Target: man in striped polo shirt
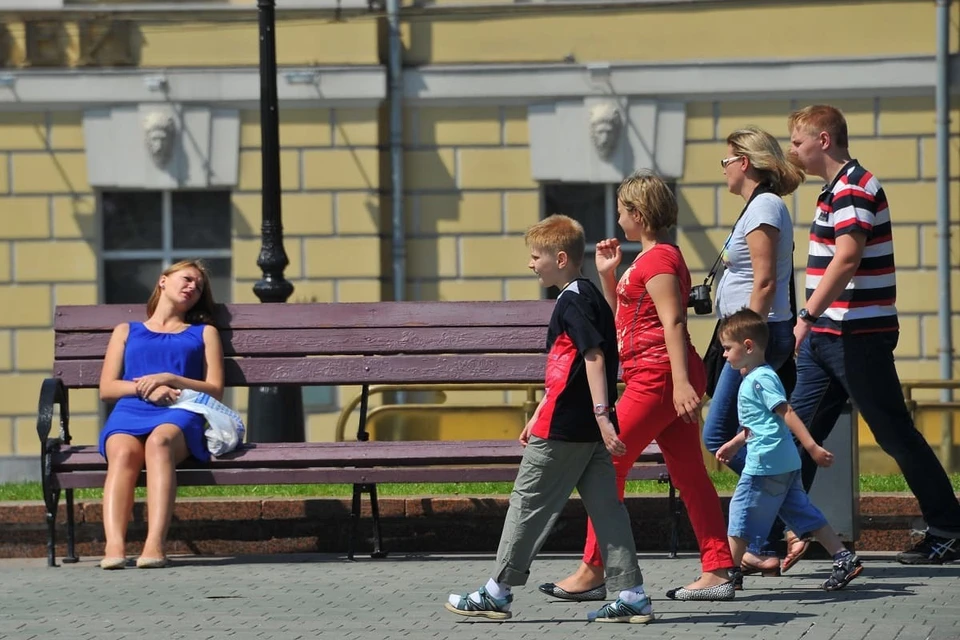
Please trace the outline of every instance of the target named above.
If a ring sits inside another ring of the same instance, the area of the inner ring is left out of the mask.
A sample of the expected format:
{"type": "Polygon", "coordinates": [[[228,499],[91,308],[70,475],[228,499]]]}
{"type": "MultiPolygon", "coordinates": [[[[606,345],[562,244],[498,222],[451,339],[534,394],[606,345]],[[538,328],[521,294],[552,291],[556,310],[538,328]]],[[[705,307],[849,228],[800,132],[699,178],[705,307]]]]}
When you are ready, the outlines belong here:
{"type": "MultiPolygon", "coordinates": [[[[790,160],[811,175],[819,176],[827,183],[818,198],[810,239],[806,278],[806,306],[799,311],[795,334],[797,349],[797,384],[789,402],[820,445],[834,426],[848,397],[862,414],[881,448],[895,459],[917,500],[928,527],[923,540],[897,556],[904,564],[943,564],[960,558],[960,506],[947,475],[928,443],[915,427],[903,397],[893,354],[899,335],[892,229],[886,197],[878,179],[849,155],[846,119],[836,107],[814,104],[791,114],[788,121],[791,138],[790,160]]],[[[803,485],[809,491],[817,466],[803,451],[803,485]]]]}

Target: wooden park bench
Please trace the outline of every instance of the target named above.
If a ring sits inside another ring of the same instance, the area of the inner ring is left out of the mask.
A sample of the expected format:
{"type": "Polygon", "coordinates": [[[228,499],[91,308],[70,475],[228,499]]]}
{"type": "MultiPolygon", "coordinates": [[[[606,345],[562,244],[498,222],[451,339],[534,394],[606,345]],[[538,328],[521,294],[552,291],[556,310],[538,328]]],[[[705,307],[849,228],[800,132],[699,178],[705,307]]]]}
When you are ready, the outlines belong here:
{"type": "MultiPolygon", "coordinates": [[[[359,526],[362,493],[370,495],[375,558],[383,555],[376,485],[380,483],[514,481],[523,450],[515,440],[475,441],[369,441],[366,398],[371,384],[488,383],[542,383],[545,364],[545,339],[552,301],[512,302],[401,302],[305,304],[240,304],[220,306],[216,320],[224,345],[226,386],[235,387],[270,385],[363,385],[356,440],[345,442],[248,444],[234,452],[203,464],[190,459],[177,468],[179,486],[338,483],[353,484],[352,528],[348,555],[352,560],[359,526]]],[[[75,562],[74,489],[103,487],[107,464],[94,445],[73,445],[69,428],[69,389],[97,388],[104,354],[113,327],[122,322],[144,320],[143,305],[58,306],[55,313],[54,377],[44,380],[40,393],[37,430],[41,442],[42,482],[48,530],[48,566],[55,566],[56,515],[62,490],[66,496],[67,548],[64,562],[75,562]],[[51,438],[55,409],[59,409],[59,432],[51,438]]],[[[670,482],[662,456],[654,444],[646,450],[628,477],[670,482]]],[[[670,483],[670,509],[673,521],[671,556],[676,552],[679,502],[670,483]]]]}

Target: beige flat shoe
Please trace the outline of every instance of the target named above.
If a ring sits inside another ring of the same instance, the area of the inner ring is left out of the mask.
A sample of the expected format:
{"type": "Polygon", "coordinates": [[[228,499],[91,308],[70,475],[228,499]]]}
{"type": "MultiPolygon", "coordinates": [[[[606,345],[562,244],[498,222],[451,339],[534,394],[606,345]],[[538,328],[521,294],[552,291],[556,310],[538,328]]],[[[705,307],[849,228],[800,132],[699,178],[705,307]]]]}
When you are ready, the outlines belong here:
{"type": "Polygon", "coordinates": [[[119,570],[124,569],[127,563],[127,557],[104,557],[100,562],[99,567],[104,570],[119,570]]]}
{"type": "Polygon", "coordinates": [[[142,556],[137,559],[136,564],[137,568],[142,569],[150,569],[163,568],[168,565],[168,560],[166,557],[152,558],[142,556]]]}

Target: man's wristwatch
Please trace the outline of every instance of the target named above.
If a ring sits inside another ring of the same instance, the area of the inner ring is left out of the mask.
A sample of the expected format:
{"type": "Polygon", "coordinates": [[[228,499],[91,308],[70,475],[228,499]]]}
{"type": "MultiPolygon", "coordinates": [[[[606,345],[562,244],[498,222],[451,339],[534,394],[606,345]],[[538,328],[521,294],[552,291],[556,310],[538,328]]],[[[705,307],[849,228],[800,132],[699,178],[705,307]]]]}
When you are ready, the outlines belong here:
{"type": "Polygon", "coordinates": [[[603,404],[594,404],[594,415],[598,417],[604,415],[610,414],[610,406],[603,404]]]}
{"type": "Polygon", "coordinates": [[[798,317],[799,319],[812,324],[816,323],[820,317],[810,314],[806,308],[801,308],[798,313],[798,317]]]}

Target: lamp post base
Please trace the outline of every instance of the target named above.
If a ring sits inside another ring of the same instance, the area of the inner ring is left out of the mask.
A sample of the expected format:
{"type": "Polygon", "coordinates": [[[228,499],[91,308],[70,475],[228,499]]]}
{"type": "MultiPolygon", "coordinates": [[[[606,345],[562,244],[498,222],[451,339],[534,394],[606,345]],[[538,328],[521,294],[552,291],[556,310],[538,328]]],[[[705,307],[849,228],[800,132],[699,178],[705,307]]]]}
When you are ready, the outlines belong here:
{"type": "Polygon", "coordinates": [[[255,443],[305,442],[304,414],[301,387],[293,385],[250,387],[247,426],[247,441],[255,443]]]}

